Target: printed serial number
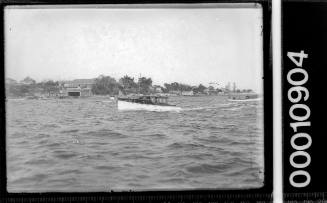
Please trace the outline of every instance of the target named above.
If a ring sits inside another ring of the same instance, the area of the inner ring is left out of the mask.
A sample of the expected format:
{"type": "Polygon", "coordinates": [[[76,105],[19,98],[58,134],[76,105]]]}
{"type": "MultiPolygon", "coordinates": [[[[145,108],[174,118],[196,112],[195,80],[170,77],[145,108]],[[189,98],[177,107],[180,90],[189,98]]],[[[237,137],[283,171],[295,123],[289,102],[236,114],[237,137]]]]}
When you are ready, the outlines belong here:
{"type": "Polygon", "coordinates": [[[289,114],[290,118],[295,122],[290,122],[290,126],[293,130],[295,134],[291,138],[290,143],[292,147],[295,151],[290,155],[289,160],[290,164],[295,170],[290,174],[289,179],[290,184],[294,187],[300,188],[305,187],[311,182],[311,176],[305,169],[309,166],[311,162],[311,158],[310,154],[306,150],[311,147],[312,141],[311,135],[302,131],[311,126],[311,122],[309,120],[311,112],[309,107],[305,103],[309,98],[309,93],[308,89],[304,86],[308,80],[309,76],[306,70],[302,68],[303,59],[309,56],[302,51],[300,52],[288,52],[287,55],[290,60],[297,66],[290,70],[287,75],[287,79],[288,83],[293,86],[288,90],[288,100],[293,104],[289,110],[289,114]],[[299,163],[298,157],[305,158],[299,163]],[[299,111],[306,113],[299,114],[299,111]],[[302,142],[298,143],[300,139],[302,142]]]}

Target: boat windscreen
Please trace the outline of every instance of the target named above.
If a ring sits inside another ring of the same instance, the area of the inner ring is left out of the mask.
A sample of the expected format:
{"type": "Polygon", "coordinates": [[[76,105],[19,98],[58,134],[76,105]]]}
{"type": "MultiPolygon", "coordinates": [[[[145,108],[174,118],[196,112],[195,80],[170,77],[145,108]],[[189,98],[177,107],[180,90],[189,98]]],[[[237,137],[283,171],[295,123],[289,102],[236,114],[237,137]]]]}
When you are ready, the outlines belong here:
{"type": "Polygon", "coordinates": [[[161,97],[159,98],[158,99],[158,103],[165,103],[166,105],[167,101],[168,103],[167,98],[161,97]]]}

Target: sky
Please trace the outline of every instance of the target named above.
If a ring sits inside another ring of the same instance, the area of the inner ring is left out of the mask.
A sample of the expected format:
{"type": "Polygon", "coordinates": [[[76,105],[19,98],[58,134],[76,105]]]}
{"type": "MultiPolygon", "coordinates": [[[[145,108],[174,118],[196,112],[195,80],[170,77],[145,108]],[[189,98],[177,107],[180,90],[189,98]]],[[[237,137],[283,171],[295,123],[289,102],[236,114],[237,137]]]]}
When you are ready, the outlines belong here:
{"type": "Polygon", "coordinates": [[[138,76],[151,77],[154,84],[163,85],[163,83],[179,82],[192,85],[218,83],[220,87],[224,87],[228,82],[236,82],[237,87],[241,89],[252,89],[258,92],[262,91],[263,54],[262,41],[262,9],[258,7],[234,8],[228,7],[207,8],[203,7],[191,8],[123,8],[61,7],[30,7],[6,7],[5,12],[5,76],[17,80],[21,80],[27,76],[39,81],[51,79],[56,80],[66,80],[97,77],[102,74],[111,76],[117,79],[125,75],[133,76],[137,81],[138,76]]]}

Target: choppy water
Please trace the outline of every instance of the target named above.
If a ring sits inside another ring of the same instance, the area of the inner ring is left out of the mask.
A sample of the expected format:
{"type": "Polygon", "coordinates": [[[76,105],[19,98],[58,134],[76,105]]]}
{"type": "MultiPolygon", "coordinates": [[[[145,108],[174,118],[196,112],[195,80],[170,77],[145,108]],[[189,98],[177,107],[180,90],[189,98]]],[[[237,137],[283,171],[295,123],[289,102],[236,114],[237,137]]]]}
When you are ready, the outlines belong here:
{"type": "Polygon", "coordinates": [[[118,111],[115,103],[107,98],[101,98],[49,100],[7,100],[7,167],[8,189],[11,192],[77,191],[166,190],[244,188],[262,187],[263,183],[263,106],[261,101],[241,102],[229,102],[226,97],[218,96],[208,97],[170,97],[170,103],[174,103],[183,108],[181,112],[118,111]]]}

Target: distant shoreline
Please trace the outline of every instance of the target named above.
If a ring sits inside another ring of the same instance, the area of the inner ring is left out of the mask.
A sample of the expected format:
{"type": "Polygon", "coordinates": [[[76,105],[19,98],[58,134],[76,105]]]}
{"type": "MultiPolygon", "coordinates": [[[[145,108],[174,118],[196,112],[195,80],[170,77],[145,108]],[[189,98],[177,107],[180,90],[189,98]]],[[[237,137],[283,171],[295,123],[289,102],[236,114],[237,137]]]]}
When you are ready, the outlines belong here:
{"type": "MultiPolygon", "coordinates": [[[[104,98],[110,99],[110,97],[116,97],[119,95],[92,95],[90,96],[67,96],[63,97],[55,96],[32,96],[14,97],[10,96],[5,99],[6,101],[11,100],[52,100],[71,99],[81,99],[100,98],[104,98]]],[[[232,92],[230,93],[226,93],[211,95],[202,94],[194,95],[173,95],[175,94],[167,95],[166,93],[166,96],[171,97],[187,97],[191,98],[206,97],[222,97],[239,96],[250,95],[249,93],[238,93],[232,92]]],[[[262,95],[261,94],[251,93],[251,95],[256,95],[258,97],[262,97],[262,95]]],[[[159,94],[149,94],[147,95],[154,96],[159,94]]],[[[132,95],[126,95],[128,97],[132,95]]]]}

